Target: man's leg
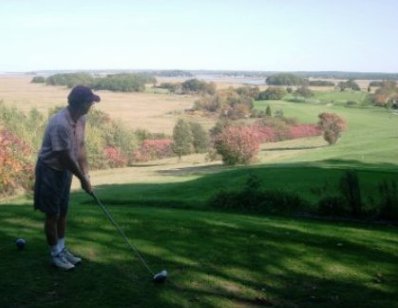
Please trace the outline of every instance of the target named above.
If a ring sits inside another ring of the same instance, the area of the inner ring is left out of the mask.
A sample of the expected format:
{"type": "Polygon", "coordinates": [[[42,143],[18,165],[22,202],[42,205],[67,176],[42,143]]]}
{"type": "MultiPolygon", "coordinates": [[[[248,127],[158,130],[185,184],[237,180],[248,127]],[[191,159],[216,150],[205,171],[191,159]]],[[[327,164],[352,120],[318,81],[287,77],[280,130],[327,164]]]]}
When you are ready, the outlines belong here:
{"type": "Polygon", "coordinates": [[[54,215],[46,214],[45,222],[45,226],[44,227],[48,245],[51,247],[57,245],[58,237],[58,226],[57,228],[58,222],[58,215],[54,215]]]}
{"type": "Polygon", "coordinates": [[[58,249],[62,251],[65,247],[65,236],[66,228],[67,214],[61,214],[58,220],[57,227],[58,239],[57,243],[58,245],[58,249]]]}
{"type": "Polygon", "coordinates": [[[65,246],[65,237],[67,222],[67,215],[66,213],[61,215],[59,218],[57,227],[58,235],[58,249],[59,249],[64,252],[63,253],[67,261],[74,265],[78,264],[82,262],[82,258],[73,255],[65,246]]]}

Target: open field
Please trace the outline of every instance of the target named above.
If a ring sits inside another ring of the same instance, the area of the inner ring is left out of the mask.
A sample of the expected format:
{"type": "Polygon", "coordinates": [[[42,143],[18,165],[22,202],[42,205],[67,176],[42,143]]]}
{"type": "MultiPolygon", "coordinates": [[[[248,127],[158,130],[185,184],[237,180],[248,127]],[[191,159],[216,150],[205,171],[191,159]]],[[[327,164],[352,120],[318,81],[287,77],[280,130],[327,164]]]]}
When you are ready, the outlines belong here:
{"type": "MultiPolygon", "coordinates": [[[[177,119],[183,115],[183,111],[192,107],[195,97],[177,95],[142,93],[118,93],[107,91],[97,91],[103,101],[94,107],[105,112],[115,119],[120,119],[129,127],[133,129],[146,129],[152,132],[163,132],[170,135],[177,119]]],[[[69,89],[62,87],[47,86],[42,84],[34,84],[30,83],[32,76],[0,76],[0,100],[9,105],[13,105],[27,113],[33,106],[46,115],[48,110],[56,106],[63,106],[67,104],[67,97],[69,89]]],[[[205,125],[209,121],[203,120],[205,125]]]]}

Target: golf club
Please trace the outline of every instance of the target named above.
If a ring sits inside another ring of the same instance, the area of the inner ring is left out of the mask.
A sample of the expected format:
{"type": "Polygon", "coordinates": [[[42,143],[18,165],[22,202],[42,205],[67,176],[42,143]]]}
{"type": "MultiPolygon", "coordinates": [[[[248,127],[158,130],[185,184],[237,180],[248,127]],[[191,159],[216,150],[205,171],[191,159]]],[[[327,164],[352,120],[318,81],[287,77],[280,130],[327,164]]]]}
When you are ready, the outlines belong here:
{"type": "Polygon", "coordinates": [[[140,260],[145,267],[151,274],[153,277],[153,281],[157,283],[161,283],[165,281],[167,277],[167,272],[166,270],[162,270],[161,272],[155,274],[151,269],[136,247],[132,244],[130,242],[123,231],[116,222],[113,218],[109,211],[102,203],[94,193],[93,191],[91,194],[95,201],[101,208],[110,221],[116,228],[120,234],[126,242],[130,248],[136,255],[140,260]]]}

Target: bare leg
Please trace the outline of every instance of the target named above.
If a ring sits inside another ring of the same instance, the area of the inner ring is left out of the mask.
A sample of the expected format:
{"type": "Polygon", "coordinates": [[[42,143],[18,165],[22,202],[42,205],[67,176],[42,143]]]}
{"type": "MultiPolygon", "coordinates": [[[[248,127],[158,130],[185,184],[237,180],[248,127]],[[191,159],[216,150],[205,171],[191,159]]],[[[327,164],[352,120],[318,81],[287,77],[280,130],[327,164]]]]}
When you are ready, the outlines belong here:
{"type": "Polygon", "coordinates": [[[61,214],[61,215],[58,220],[57,227],[57,229],[58,239],[66,237],[65,236],[66,226],[67,218],[66,214],[64,215],[61,214]]]}
{"type": "Polygon", "coordinates": [[[45,219],[45,223],[44,227],[48,245],[53,246],[57,244],[58,238],[58,232],[57,228],[58,220],[58,216],[56,215],[49,215],[47,214],[45,219]]]}

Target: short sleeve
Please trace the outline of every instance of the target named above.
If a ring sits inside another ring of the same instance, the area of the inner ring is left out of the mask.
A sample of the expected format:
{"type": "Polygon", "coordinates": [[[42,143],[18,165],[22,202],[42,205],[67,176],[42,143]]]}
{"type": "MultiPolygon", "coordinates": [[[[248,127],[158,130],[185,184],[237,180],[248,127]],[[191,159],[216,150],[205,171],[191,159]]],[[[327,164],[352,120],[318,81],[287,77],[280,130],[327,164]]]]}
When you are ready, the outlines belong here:
{"type": "Polygon", "coordinates": [[[60,125],[56,125],[50,133],[51,142],[53,151],[59,151],[70,150],[71,146],[72,138],[70,130],[66,128],[67,127],[60,125]]]}

